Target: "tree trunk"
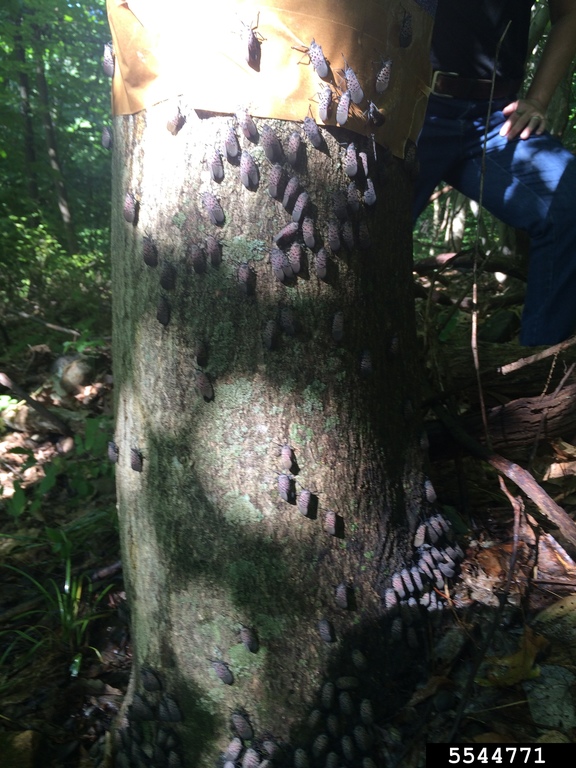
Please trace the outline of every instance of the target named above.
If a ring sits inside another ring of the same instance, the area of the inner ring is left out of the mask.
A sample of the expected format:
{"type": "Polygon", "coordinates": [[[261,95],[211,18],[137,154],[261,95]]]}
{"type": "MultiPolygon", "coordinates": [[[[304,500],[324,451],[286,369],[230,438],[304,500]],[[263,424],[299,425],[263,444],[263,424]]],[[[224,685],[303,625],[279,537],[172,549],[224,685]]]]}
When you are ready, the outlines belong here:
{"type": "Polygon", "coordinates": [[[410,169],[366,137],[323,128],[321,149],[304,140],[295,171],[283,162],[285,181],[294,173],[310,197],[304,213],[315,221],[314,246],[304,247],[299,270],[276,261],[275,245],[288,251],[291,235],[276,235],[298,217],[301,199],[294,195],[285,206],[270,195],[271,164],[263,147],[267,124],[287,150],[290,135],[303,124],[277,120],[255,120],[260,139],[252,143],[237,130],[242,148],[250,153],[259,171],[246,188],[240,179],[253,170],[246,157],[223,159],[224,177],[218,184],[210,178],[210,159],[234,121],[229,117],[197,112],[182,98],[178,105],[187,122],[175,136],[165,129],[178,106],[162,104],[135,115],[115,118],[112,244],[118,510],[134,646],[134,669],[118,745],[117,765],[140,764],[155,750],[154,765],[211,766],[235,735],[264,757],[270,740],[317,757],[329,750],[370,757],[380,766],[380,749],[366,702],[360,718],[360,701],[370,699],[375,718],[382,719],[410,694],[417,670],[412,649],[396,643],[392,664],[386,647],[391,638],[382,598],[393,574],[412,561],[414,531],[427,506],[420,443],[418,368],[411,267],[410,169]],[[328,231],[336,192],[348,189],[340,142],[353,140],[367,158],[378,201],[342,213],[340,251],[328,231]],[[310,723],[310,713],[320,705],[336,714],[331,726],[310,723]],[[178,721],[177,748],[165,746],[170,717],[178,721]],[[209,253],[210,238],[216,238],[222,251],[209,253]],[[322,244],[328,251],[328,265],[323,267],[322,244]],[[338,681],[335,696],[326,682],[338,681]],[[355,241],[344,245],[348,229],[355,241]]]}
{"type": "Polygon", "coordinates": [[[17,32],[15,36],[15,43],[14,54],[19,66],[18,81],[18,87],[24,126],[24,154],[26,166],[26,175],[28,182],[28,193],[32,202],[39,205],[39,192],[36,171],[36,157],[32,111],[30,101],[30,84],[27,69],[25,52],[20,29],[23,17],[19,15],[16,22],[17,32]]]}

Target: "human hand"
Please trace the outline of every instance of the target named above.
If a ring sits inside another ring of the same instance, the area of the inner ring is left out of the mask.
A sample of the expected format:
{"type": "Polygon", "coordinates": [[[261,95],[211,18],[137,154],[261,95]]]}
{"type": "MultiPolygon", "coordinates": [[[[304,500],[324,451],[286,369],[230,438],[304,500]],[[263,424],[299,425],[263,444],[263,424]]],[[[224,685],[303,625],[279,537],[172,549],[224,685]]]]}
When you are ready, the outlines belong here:
{"type": "Polygon", "coordinates": [[[501,128],[499,132],[501,136],[505,136],[509,141],[519,136],[523,141],[533,135],[539,135],[543,133],[546,127],[546,121],[545,110],[539,102],[535,99],[519,99],[504,107],[502,111],[508,118],[501,128]]]}

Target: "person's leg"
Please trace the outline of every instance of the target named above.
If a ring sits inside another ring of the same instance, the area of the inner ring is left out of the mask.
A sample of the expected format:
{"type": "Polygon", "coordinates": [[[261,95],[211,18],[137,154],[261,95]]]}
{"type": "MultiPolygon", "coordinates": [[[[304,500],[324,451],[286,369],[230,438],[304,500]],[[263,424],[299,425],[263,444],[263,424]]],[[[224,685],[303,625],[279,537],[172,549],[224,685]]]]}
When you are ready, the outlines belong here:
{"type": "MultiPolygon", "coordinates": [[[[492,118],[487,140],[482,205],[507,224],[527,231],[531,237],[530,265],[520,340],[525,345],[555,344],[576,332],[576,158],[561,145],[559,141],[547,134],[524,141],[518,139],[509,142],[497,134],[504,117],[497,113],[492,118]]],[[[479,122],[468,134],[467,161],[447,174],[446,180],[469,197],[479,200],[484,126],[479,122]]]]}

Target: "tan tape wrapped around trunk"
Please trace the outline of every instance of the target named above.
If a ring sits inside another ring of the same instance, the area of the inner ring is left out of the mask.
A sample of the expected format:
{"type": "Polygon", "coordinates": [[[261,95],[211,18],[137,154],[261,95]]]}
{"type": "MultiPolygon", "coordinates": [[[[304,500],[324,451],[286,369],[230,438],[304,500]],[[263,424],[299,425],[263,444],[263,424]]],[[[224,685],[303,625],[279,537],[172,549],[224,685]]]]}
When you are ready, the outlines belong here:
{"type": "MultiPolygon", "coordinates": [[[[426,106],[426,87],[430,81],[429,42],[434,18],[413,0],[217,0],[107,0],[116,63],[112,87],[113,114],[132,114],[167,99],[183,94],[200,110],[231,114],[243,106],[254,116],[300,121],[310,112],[320,125],[317,94],[326,83],[332,83],[334,95],[346,89],[343,73],[344,57],[357,76],[366,96],[360,105],[352,107],[346,127],[364,135],[374,132],[378,142],[390,148],[394,154],[403,158],[405,141],[417,139],[426,106]],[[313,39],[320,44],[332,70],[323,83],[304,52],[313,39]],[[261,64],[258,72],[247,64],[246,31],[252,27],[261,41],[261,64]],[[382,59],[392,59],[390,85],[383,94],[378,95],[374,84],[382,59]],[[371,99],[386,118],[383,127],[371,128],[364,114],[371,99]],[[400,30],[411,14],[412,42],[404,48],[400,43],[400,30]]],[[[336,125],[335,108],[326,124],[336,125]]]]}

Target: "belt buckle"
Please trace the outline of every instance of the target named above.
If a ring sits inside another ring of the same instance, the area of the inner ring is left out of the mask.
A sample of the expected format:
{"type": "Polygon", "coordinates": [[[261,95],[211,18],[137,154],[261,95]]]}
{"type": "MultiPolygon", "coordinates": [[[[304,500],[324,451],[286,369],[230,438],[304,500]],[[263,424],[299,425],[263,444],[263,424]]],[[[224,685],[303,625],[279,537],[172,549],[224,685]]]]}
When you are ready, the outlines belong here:
{"type": "Polygon", "coordinates": [[[447,71],[436,70],[434,71],[430,88],[432,93],[439,96],[447,98],[455,98],[449,94],[439,93],[435,91],[436,87],[437,79],[439,75],[444,75],[456,77],[459,77],[459,73],[447,71]]]}

